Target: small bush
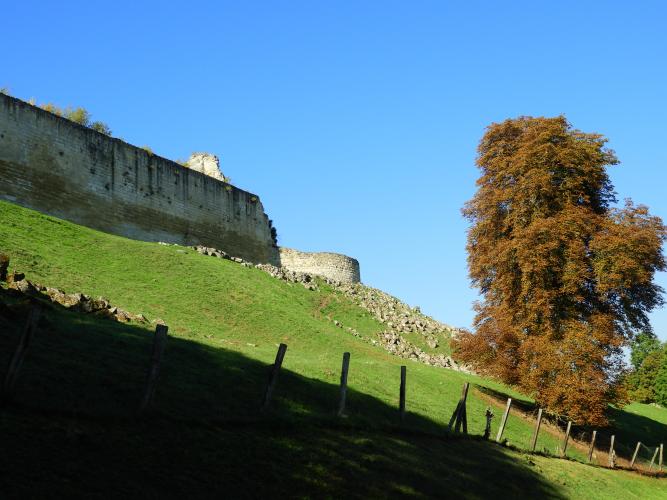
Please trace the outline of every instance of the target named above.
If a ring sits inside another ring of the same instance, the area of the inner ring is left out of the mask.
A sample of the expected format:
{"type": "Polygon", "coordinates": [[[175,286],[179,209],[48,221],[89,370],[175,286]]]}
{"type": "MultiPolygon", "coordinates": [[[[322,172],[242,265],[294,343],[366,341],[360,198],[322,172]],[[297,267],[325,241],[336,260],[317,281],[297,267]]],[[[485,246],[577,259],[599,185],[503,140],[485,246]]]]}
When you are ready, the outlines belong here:
{"type": "Polygon", "coordinates": [[[70,120],[81,125],[88,127],[90,126],[90,113],[85,109],[81,107],[71,109],[73,108],[67,108],[64,113],[65,117],[70,120]]]}
{"type": "MultiPolygon", "coordinates": [[[[81,125],[95,130],[108,136],[112,135],[111,129],[109,127],[106,123],[99,121],[91,121],[91,115],[85,108],[81,107],[71,108],[73,107],[62,108],[52,103],[40,104],[39,107],[47,111],[70,120],[81,125]]],[[[35,105],[36,101],[31,99],[30,104],[35,105]]]]}
{"type": "Polygon", "coordinates": [[[46,111],[62,117],[64,113],[63,109],[62,109],[55,105],[51,103],[47,103],[45,104],[39,105],[39,107],[46,111]]]}
{"type": "Polygon", "coordinates": [[[95,121],[90,124],[90,128],[98,132],[99,132],[108,136],[112,136],[112,132],[108,125],[106,123],[99,121],[95,121]]]}

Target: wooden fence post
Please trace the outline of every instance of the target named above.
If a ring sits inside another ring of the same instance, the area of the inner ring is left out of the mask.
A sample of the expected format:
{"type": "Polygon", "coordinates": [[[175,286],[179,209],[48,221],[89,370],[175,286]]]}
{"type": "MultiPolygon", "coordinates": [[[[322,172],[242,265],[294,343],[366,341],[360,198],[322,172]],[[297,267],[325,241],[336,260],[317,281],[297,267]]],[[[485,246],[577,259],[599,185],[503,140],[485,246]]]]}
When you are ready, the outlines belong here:
{"type": "Polygon", "coordinates": [[[564,457],[566,457],[567,448],[570,434],[572,421],[568,421],[566,432],[563,444],[562,455],[564,457]]]}
{"type": "Polygon", "coordinates": [[[593,432],[591,441],[588,454],[588,463],[590,463],[592,459],[592,455],[593,455],[596,438],[597,431],[595,429],[593,432]]]}
{"type": "Polygon", "coordinates": [[[348,373],[349,369],[350,353],[346,351],[343,355],[341,374],[340,383],[340,397],[339,406],[337,414],[338,418],[344,416],[345,407],[346,403],[347,383],[348,373]]]}
{"type": "Polygon", "coordinates": [[[279,372],[281,368],[287,348],[286,344],[280,343],[275,360],[270,372],[269,378],[260,411],[263,412],[268,409],[277,381],[279,372]]]}
{"type": "Polygon", "coordinates": [[[157,384],[161,360],[165,345],[168,331],[168,327],[165,325],[158,324],[155,331],[151,358],[143,395],[137,414],[139,416],[145,412],[149,406],[153,398],[157,384]]]}
{"type": "Polygon", "coordinates": [[[638,452],[640,448],[641,444],[642,443],[638,441],[634,452],[631,460],[630,467],[631,469],[635,467],[634,466],[638,452]]]}
{"type": "Polygon", "coordinates": [[[0,253],[0,281],[4,282],[5,281],[7,280],[8,268],[10,260],[9,258],[10,257],[5,254],[0,253]]]}
{"type": "Polygon", "coordinates": [[[512,398],[508,398],[507,401],[506,408],[503,415],[498,432],[496,440],[498,442],[500,442],[503,434],[510,410],[511,405],[512,401],[512,398]]]}
{"type": "Polygon", "coordinates": [[[455,432],[460,432],[461,429],[461,425],[463,425],[463,432],[467,434],[467,426],[466,403],[469,386],[469,382],[465,382],[462,388],[462,392],[461,397],[458,403],[456,408],[453,413],[448,426],[449,430],[451,431],[453,426],[455,426],[455,432]]]}
{"type": "Polygon", "coordinates": [[[612,435],[611,438],[610,447],[609,451],[608,464],[610,468],[614,468],[615,462],[615,452],[614,447],[615,439],[615,435],[612,435]]]}
{"type": "Polygon", "coordinates": [[[469,383],[466,383],[465,387],[465,391],[460,412],[459,419],[455,427],[456,432],[459,432],[459,425],[462,425],[462,429],[463,433],[467,434],[467,398],[469,387],[469,383]]]}
{"type": "Polygon", "coordinates": [[[651,471],[653,467],[655,460],[660,448],[657,446],[651,460],[649,468],[649,471],[651,471]]]}
{"type": "Polygon", "coordinates": [[[18,344],[10,361],[2,387],[2,401],[8,400],[11,397],[17,377],[26,355],[26,353],[34,336],[41,313],[41,309],[39,305],[33,305],[29,311],[27,320],[19,340],[18,344]]]}
{"type": "Polygon", "coordinates": [[[400,420],[403,421],[405,420],[406,390],[406,370],[407,370],[406,366],[401,366],[400,371],[400,389],[399,406],[400,420]]]}
{"type": "Polygon", "coordinates": [[[491,422],[494,415],[490,407],[487,407],[485,414],[486,420],[486,424],[484,433],[483,438],[486,440],[488,440],[490,436],[491,432],[491,422]]]}
{"type": "Polygon", "coordinates": [[[538,414],[535,428],[531,444],[531,451],[534,452],[536,447],[538,437],[540,429],[543,411],[543,410],[544,409],[540,408],[538,410],[538,414]]]}

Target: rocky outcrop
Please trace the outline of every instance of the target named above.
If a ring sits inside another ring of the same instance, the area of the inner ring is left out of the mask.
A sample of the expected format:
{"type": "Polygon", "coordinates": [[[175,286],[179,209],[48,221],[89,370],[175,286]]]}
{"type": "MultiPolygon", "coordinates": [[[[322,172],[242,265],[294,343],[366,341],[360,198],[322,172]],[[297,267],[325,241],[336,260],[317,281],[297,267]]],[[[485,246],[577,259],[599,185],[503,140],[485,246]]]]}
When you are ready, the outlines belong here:
{"type": "Polygon", "coordinates": [[[192,153],[186,163],[186,167],[199,172],[223,182],[229,182],[228,178],[224,176],[220,168],[220,161],[217,156],[207,153],[192,153]]]}

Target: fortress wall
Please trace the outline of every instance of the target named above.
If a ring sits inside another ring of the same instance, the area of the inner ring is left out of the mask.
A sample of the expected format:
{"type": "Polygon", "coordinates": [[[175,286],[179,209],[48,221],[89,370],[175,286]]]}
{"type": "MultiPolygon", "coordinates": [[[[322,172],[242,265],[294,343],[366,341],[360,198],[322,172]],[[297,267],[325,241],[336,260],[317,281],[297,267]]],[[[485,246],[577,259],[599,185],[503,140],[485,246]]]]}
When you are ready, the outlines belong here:
{"type": "Polygon", "coordinates": [[[280,259],[280,265],[288,270],[318,275],[346,283],[356,283],[360,282],[360,269],[358,261],[355,259],[341,254],[331,253],[315,253],[303,252],[296,250],[282,247],[279,249],[280,259]]]}
{"type": "Polygon", "coordinates": [[[223,249],[228,253],[256,263],[278,263],[277,250],[272,240],[269,220],[257,196],[126,143],[84,127],[12,97],[0,93],[0,198],[58,217],[110,233],[147,241],[162,241],[187,245],[201,244],[223,249]]]}

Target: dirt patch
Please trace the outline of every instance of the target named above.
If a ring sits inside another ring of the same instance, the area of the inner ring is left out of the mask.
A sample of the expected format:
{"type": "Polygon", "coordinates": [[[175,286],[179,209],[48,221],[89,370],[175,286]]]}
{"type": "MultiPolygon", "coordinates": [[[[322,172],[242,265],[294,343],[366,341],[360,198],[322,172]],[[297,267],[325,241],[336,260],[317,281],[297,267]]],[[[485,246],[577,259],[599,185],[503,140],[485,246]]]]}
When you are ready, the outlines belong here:
{"type": "Polygon", "coordinates": [[[317,307],[315,314],[315,318],[320,318],[324,315],[323,310],[327,308],[335,298],[332,294],[327,294],[325,295],[320,295],[319,301],[317,307]]]}
{"type": "MultiPolygon", "coordinates": [[[[506,406],[506,401],[482,390],[478,387],[474,387],[474,391],[475,395],[493,407],[499,409],[498,416],[502,415],[506,406]]],[[[565,436],[565,430],[556,424],[551,418],[543,417],[541,425],[540,432],[546,432],[561,442],[561,447],[565,436]]],[[[536,420],[536,408],[533,410],[521,408],[524,405],[515,405],[513,400],[511,411],[512,415],[517,416],[529,424],[534,427],[536,420]]],[[[568,444],[568,449],[575,448],[587,456],[589,449],[590,441],[577,440],[571,432],[568,444]]],[[[592,464],[602,466],[608,466],[609,458],[609,454],[608,450],[601,450],[596,447],[593,453],[592,464]]],[[[630,470],[630,459],[616,455],[616,467],[622,469],[626,469],[630,470]]],[[[654,475],[658,474],[654,467],[654,471],[649,471],[647,465],[642,463],[636,463],[634,470],[645,474],[654,475]]]]}

